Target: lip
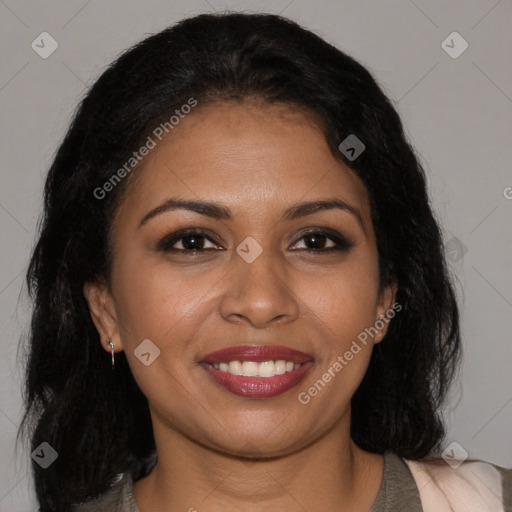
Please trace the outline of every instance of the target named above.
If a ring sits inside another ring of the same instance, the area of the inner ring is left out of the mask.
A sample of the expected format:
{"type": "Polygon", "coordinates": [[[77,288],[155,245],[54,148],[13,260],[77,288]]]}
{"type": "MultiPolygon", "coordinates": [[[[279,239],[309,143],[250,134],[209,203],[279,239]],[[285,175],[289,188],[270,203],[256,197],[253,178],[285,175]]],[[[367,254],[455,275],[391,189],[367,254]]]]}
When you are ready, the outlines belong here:
{"type": "Polygon", "coordinates": [[[217,369],[208,363],[201,363],[201,365],[213,378],[216,382],[232,393],[239,396],[247,398],[257,398],[261,399],[274,397],[282,394],[295,386],[304,378],[306,374],[313,365],[313,361],[308,361],[296,370],[293,370],[282,375],[276,375],[272,377],[247,377],[235,375],[217,369]]]}
{"type": "Polygon", "coordinates": [[[216,363],[227,362],[237,360],[242,362],[247,361],[262,362],[270,360],[277,360],[282,359],[296,363],[302,364],[313,360],[312,356],[303,352],[279,345],[247,345],[243,346],[238,346],[228,347],[211,353],[207,355],[202,359],[201,363],[216,363]]]}
{"type": "Polygon", "coordinates": [[[313,365],[314,361],[311,355],[279,345],[267,345],[261,346],[250,345],[230,347],[208,354],[200,363],[201,367],[220,385],[235,395],[247,398],[255,398],[259,399],[275,397],[284,393],[295,386],[302,380],[313,365]],[[281,359],[301,364],[301,367],[281,375],[276,375],[272,377],[251,377],[235,375],[214,368],[213,363],[229,362],[235,360],[260,362],[281,359]]]}

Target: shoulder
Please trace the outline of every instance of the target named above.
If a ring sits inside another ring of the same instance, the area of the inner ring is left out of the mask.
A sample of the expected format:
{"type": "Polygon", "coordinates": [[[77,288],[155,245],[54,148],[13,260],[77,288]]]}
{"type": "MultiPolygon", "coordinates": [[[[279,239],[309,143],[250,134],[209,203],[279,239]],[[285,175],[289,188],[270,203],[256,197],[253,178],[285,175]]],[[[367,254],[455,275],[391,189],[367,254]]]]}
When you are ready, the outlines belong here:
{"type": "Polygon", "coordinates": [[[72,512],[139,512],[133,497],[133,482],[131,476],[127,473],[119,475],[116,481],[107,492],[96,498],[76,505],[72,508],[72,512]]]}
{"type": "Polygon", "coordinates": [[[455,464],[451,466],[442,459],[438,458],[418,461],[404,460],[417,484],[424,512],[442,512],[447,511],[460,512],[507,512],[512,511],[512,469],[503,468],[491,463],[479,460],[467,460],[459,465],[455,464]]]}

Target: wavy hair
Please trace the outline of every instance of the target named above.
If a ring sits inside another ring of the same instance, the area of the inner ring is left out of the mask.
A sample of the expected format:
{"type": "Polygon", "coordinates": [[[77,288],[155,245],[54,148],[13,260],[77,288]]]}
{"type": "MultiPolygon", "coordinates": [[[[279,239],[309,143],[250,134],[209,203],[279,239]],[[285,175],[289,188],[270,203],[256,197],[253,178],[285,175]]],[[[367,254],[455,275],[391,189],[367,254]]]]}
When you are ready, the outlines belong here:
{"type": "Polygon", "coordinates": [[[110,285],[112,262],[111,223],[137,168],[100,201],[94,193],[142,145],[151,131],[193,96],[200,106],[217,101],[241,101],[255,97],[269,104],[281,102],[310,113],[318,120],[333,155],[356,173],[367,188],[378,251],[381,288],[393,278],[398,285],[396,300],[403,308],[390,323],[386,338],[374,348],[366,375],[352,398],[351,438],[363,449],[377,454],[389,449],[403,458],[418,460],[438,449],[445,434],[440,409],[460,359],[459,313],[453,286],[445,260],[442,234],[429,202],[424,170],[406,137],[398,113],[368,70],[354,59],[291,20],[276,15],[230,13],[204,14],[185,19],[143,40],[119,55],[94,83],[81,102],[49,170],[44,189],[44,210],[38,226],[38,238],[25,276],[33,306],[28,343],[24,394],[25,412],[19,431],[28,436],[33,450],[45,440],[58,452],[58,459],[46,470],[33,463],[32,469],[41,512],[67,511],[71,505],[102,494],[120,472],[129,472],[135,480],[150,472],[155,445],[147,400],[135,382],[124,354],[118,354],[114,373],[102,347],[83,293],[83,283],[101,280],[110,285]],[[348,160],[337,147],[351,133],[365,143],[366,150],[354,161],[348,160]]]}

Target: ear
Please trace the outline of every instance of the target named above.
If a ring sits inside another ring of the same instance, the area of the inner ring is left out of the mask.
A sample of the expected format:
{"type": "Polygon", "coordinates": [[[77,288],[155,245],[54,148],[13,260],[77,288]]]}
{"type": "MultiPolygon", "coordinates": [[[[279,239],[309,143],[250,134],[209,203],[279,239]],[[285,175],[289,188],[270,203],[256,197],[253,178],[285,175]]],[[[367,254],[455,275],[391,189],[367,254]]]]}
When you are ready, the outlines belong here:
{"type": "Polygon", "coordinates": [[[378,299],[376,311],[377,314],[374,325],[378,332],[374,337],[373,340],[375,344],[382,341],[386,334],[391,320],[403,307],[395,302],[395,299],[398,287],[396,280],[392,279],[389,283],[381,292],[378,299]]]}
{"type": "Polygon", "coordinates": [[[103,348],[110,353],[111,351],[109,340],[113,342],[115,352],[122,351],[122,343],[120,338],[118,321],[113,297],[106,284],[99,282],[88,282],[84,284],[83,292],[88,304],[92,320],[99,334],[103,348]]]}

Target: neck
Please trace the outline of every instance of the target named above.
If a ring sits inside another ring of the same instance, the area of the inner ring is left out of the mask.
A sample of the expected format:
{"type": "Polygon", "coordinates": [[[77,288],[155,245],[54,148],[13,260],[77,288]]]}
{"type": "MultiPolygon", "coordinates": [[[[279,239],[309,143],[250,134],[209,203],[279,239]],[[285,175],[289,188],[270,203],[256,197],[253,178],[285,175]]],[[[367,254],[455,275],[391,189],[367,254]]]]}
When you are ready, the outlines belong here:
{"type": "Polygon", "coordinates": [[[367,512],[376,499],[381,484],[383,471],[383,457],[360,450],[350,438],[347,422],[341,423],[311,444],[290,454],[272,458],[244,459],[211,449],[189,439],[158,422],[154,422],[155,439],[159,461],[149,476],[134,483],[134,496],[140,511],[164,512],[175,510],[206,512],[217,512],[279,510],[283,512],[301,510],[345,510],[367,512]]]}

